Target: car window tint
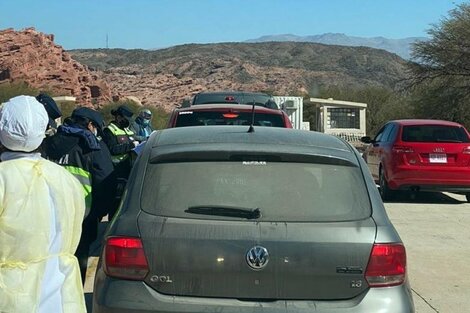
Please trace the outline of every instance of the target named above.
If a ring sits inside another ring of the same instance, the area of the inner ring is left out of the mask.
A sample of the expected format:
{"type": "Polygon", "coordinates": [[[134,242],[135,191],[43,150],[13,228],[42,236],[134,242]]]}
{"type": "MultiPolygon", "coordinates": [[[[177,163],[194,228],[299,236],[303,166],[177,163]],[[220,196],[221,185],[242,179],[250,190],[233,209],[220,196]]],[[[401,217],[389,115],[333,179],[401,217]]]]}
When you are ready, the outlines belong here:
{"type": "MultiPolygon", "coordinates": [[[[250,125],[252,118],[251,112],[240,112],[236,113],[205,111],[182,111],[177,117],[175,127],[195,126],[202,125],[208,126],[215,125],[250,125]]],[[[282,115],[278,114],[255,113],[254,124],[258,126],[281,127],[285,127],[282,115]]]]}
{"type": "Polygon", "coordinates": [[[200,94],[195,97],[194,96],[193,105],[204,104],[208,104],[227,103],[253,104],[261,106],[270,107],[277,106],[269,95],[257,94],[231,94],[229,93],[225,94],[209,93],[207,94],[200,94]]]}
{"type": "Polygon", "coordinates": [[[414,125],[412,126],[404,126],[402,134],[402,141],[409,142],[462,142],[466,143],[470,142],[468,137],[465,131],[462,127],[453,126],[431,125],[414,125]]]}
{"type": "Polygon", "coordinates": [[[231,103],[236,104],[241,103],[242,99],[241,100],[241,95],[221,94],[198,94],[194,99],[192,104],[195,105],[202,104],[227,103],[231,103]]]}
{"type": "Polygon", "coordinates": [[[390,129],[391,129],[388,136],[386,140],[386,142],[391,142],[395,141],[395,140],[397,133],[398,129],[397,125],[393,124],[392,124],[390,129]]]}
{"type": "Polygon", "coordinates": [[[375,143],[376,142],[380,142],[383,135],[384,129],[385,131],[385,126],[381,128],[374,138],[375,143]]]}
{"type": "Polygon", "coordinates": [[[390,124],[385,125],[385,126],[380,139],[379,141],[382,142],[387,142],[388,140],[389,135],[392,129],[392,125],[390,124]]]}
{"type": "MultiPolygon", "coordinates": [[[[144,181],[142,197],[142,208],[149,213],[164,216],[191,218],[202,218],[200,216],[183,212],[191,206],[227,206],[247,208],[259,208],[263,214],[259,220],[268,221],[342,221],[363,219],[371,215],[369,198],[361,171],[358,167],[305,163],[267,162],[190,162],[149,164],[144,181]]],[[[204,219],[224,219],[224,217],[204,215],[204,219]]]]}

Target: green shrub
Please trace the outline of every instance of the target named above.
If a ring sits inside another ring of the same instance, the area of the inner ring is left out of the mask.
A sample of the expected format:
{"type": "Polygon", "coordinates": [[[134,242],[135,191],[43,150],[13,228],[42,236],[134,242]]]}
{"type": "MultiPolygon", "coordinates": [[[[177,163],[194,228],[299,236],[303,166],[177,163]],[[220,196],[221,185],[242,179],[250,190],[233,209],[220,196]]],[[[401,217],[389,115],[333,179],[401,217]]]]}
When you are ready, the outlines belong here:
{"type": "Polygon", "coordinates": [[[24,82],[19,82],[21,83],[4,83],[0,84],[0,103],[3,103],[16,96],[22,95],[26,95],[35,96],[39,94],[38,90],[29,86],[29,85],[24,82]]]}
{"type": "MultiPolygon", "coordinates": [[[[126,105],[135,113],[134,118],[137,116],[141,109],[149,109],[152,113],[152,127],[155,129],[162,129],[166,127],[169,116],[169,113],[160,108],[154,107],[142,106],[132,101],[122,101],[118,102],[111,102],[98,109],[103,115],[107,125],[113,118],[111,111],[121,105],[126,105]]],[[[41,90],[31,87],[26,82],[10,83],[0,83],[0,103],[3,103],[16,96],[23,95],[37,96],[41,92],[53,96],[53,92],[46,90],[41,90]]],[[[77,103],[70,101],[58,101],[57,103],[62,113],[62,121],[67,117],[71,116],[72,111],[77,107],[77,103]]]]}
{"type": "Polygon", "coordinates": [[[163,129],[167,127],[168,120],[170,114],[161,108],[155,107],[145,107],[148,109],[152,112],[152,127],[155,129],[163,129]]]}

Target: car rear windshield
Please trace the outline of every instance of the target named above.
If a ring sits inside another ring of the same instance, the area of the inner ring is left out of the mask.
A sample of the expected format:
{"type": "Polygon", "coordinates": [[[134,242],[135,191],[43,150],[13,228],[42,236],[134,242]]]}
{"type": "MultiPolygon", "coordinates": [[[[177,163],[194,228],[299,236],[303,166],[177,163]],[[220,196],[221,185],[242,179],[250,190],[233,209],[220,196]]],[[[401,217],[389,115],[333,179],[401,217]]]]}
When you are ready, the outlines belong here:
{"type": "Polygon", "coordinates": [[[370,216],[371,212],[369,199],[364,180],[359,167],[323,164],[301,163],[237,161],[239,162],[193,162],[148,164],[141,201],[143,210],[151,214],[170,217],[217,219],[234,219],[213,215],[204,215],[192,214],[184,211],[194,207],[229,207],[253,209],[259,209],[261,214],[257,221],[292,221],[317,222],[358,220],[370,216]]]}
{"type": "MultiPolygon", "coordinates": [[[[239,112],[235,113],[206,111],[183,111],[178,114],[175,127],[195,126],[202,125],[251,125],[252,116],[251,112],[239,112]]],[[[276,127],[285,127],[283,118],[281,114],[277,114],[255,113],[254,125],[276,127]]]]}
{"type": "Polygon", "coordinates": [[[200,94],[195,97],[192,104],[194,105],[205,104],[221,104],[225,103],[234,104],[251,104],[255,103],[255,105],[263,106],[271,108],[277,108],[277,106],[270,96],[261,94],[229,94],[231,93],[223,94],[212,94],[200,94]]]}
{"type": "Polygon", "coordinates": [[[452,126],[434,125],[416,125],[412,126],[404,126],[402,134],[402,141],[409,142],[447,142],[468,143],[469,141],[468,135],[463,127],[452,126]]]}

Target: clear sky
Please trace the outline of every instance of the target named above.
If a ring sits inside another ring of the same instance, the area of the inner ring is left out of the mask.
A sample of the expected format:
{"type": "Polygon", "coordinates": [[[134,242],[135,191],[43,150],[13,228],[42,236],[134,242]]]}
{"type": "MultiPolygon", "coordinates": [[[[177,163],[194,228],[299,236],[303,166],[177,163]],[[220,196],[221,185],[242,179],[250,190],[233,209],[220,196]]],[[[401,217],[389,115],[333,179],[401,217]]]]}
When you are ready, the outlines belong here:
{"type": "Polygon", "coordinates": [[[266,35],[282,34],[315,35],[329,32],[366,37],[382,36],[389,38],[398,38],[424,36],[431,23],[436,23],[458,4],[466,1],[459,0],[266,0],[0,0],[0,29],[11,28],[20,29],[32,26],[42,32],[54,34],[56,43],[67,49],[82,48],[106,48],[106,34],[109,34],[109,48],[137,48],[152,49],[187,43],[205,43],[242,41],[266,35]]]}

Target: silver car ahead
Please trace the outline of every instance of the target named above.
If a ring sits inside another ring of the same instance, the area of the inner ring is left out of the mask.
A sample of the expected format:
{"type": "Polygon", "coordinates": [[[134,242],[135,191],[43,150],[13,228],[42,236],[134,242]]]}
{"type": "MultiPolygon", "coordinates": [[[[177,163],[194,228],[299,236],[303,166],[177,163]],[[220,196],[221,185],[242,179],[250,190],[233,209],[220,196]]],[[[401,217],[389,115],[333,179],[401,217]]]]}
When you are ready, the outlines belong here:
{"type": "Polygon", "coordinates": [[[406,271],[406,253],[400,238],[388,218],[374,182],[360,155],[347,143],[335,137],[315,132],[256,127],[250,133],[247,126],[177,128],[160,131],[151,136],[133,170],[119,210],[106,234],[102,257],[97,271],[94,289],[93,313],[232,312],[306,312],[326,313],[361,312],[372,313],[415,312],[406,271]]]}

